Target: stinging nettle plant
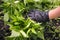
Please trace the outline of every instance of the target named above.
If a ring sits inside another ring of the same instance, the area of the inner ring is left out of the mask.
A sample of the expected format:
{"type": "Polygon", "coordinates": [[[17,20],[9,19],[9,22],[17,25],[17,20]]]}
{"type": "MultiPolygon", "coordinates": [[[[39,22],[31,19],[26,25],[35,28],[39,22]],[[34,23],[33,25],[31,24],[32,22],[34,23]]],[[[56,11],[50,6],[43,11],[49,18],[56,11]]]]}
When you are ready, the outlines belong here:
{"type": "MultiPolygon", "coordinates": [[[[2,0],[5,2],[0,6],[3,8],[4,16],[4,22],[6,23],[3,23],[9,25],[11,30],[12,30],[11,36],[10,36],[5,39],[10,40],[8,39],[14,40],[12,39],[19,40],[39,40],[37,39],[41,40],[39,39],[44,40],[45,40],[44,37],[44,30],[45,32],[44,27],[48,27],[46,26],[50,27],[52,26],[48,25],[48,24],[47,22],[45,26],[44,22],[42,27],[42,23],[37,23],[29,18],[25,19],[23,15],[28,14],[23,11],[29,12],[27,11],[31,9],[35,9],[42,10],[43,11],[52,9],[53,8],[58,7],[56,6],[60,4],[60,1],[59,3],[55,2],[53,1],[55,0],[51,1],[53,0],[44,0],[46,1],[42,0],[2,0]],[[57,3],[57,4],[56,5],[56,3],[57,3]]],[[[49,30],[50,33],[52,31],[50,29],[46,29],[49,30]]],[[[54,28],[54,27],[53,26],[53,28],[54,28]]],[[[54,32],[55,32],[55,31],[54,30],[54,32]]]]}
{"type": "MultiPolygon", "coordinates": [[[[30,6],[27,4],[33,1],[25,0],[23,1],[19,0],[15,1],[16,0],[9,0],[11,1],[7,0],[6,1],[5,0],[3,5],[4,11],[3,10],[4,14],[4,18],[5,24],[9,25],[11,30],[12,30],[11,36],[10,36],[7,38],[12,37],[18,37],[19,36],[21,40],[23,40],[29,38],[30,40],[30,35],[37,35],[34,37],[37,37],[34,39],[36,40],[37,38],[38,37],[44,40],[43,30],[44,26],[43,28],[40,24],[42,23],[37,23],[32,20],[29,18],[26,19],[22,16],[26,13],[22,13],[26,10],[27,11],[31,8],[31,4],[30,6]],[[26,4],[25,2],[26,1],[26,4]],[[27,7],[27,5],[28,5],[28,6],[27,7]]],[[[31,36],[33,37],[35,36],[33,36],[31,36]]],[[[31,37],[31,39],[32,39],[32,38],[31,37]]],[[[12,40],[13,40],[13,39],[12,38],[12,40]]]]}

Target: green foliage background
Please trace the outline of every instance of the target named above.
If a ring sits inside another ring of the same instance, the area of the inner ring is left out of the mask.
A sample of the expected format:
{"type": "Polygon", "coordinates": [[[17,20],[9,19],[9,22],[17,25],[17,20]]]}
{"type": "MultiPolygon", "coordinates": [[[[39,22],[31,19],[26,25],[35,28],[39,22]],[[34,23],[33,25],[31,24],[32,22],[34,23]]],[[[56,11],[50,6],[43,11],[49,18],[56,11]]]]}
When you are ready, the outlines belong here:
{"type": "MultiPolygon", "coordinates": [[[[4,13],[4,21],[5,21],[5,24],[8,24],[10,27],[11,30],[12,30],[12,33],[11,36],[8,37],[5,37],[6,38],[6,40],[52,40],[53,37],[56,37],[54,36],[52,37],[52,38],[48,38],[48,39],[44,38],[44,36],[45,35],[44,32],[47,32],[48,33],[49,32],[49,33],[54,33],[54,35],[56,35],[55,33],[57,32],[60,32],[60,30],[54,28],[56,28],[56,25],[54,25],[54,23],[51,21],[46,23],[37,23],[29,18],[28,19],[25,19],[23,15],[24,15],[28,13],[25,13],[25,11],[28,12],[28,10],[30,10],[30,9],[37,9],[43,11],[51,10],[51,9],[56,8],[57,6],[60,6],[60,1],[59,0],[3,0],[5,2],[2,5],[0,5],[0,8],[3,8],[3,13],[4,13]],[[48,31],[45,31],[45,27],[48,27],[48,29],[47,29],[48,31]],[[51,30],[50,28],[52,28],[54,31],[51,30]],[[50,26],[52,24],[52,26],[50,26]]],[[[58,20],[58,22],[60,21],[58,20]]],[[[57,36],[60,37],[60,36],[57,36]]],[[[58,28],[59,28],[59,27],[58,28]]],[[[59,35],[60,35],[60,34],[59,35]]]]}

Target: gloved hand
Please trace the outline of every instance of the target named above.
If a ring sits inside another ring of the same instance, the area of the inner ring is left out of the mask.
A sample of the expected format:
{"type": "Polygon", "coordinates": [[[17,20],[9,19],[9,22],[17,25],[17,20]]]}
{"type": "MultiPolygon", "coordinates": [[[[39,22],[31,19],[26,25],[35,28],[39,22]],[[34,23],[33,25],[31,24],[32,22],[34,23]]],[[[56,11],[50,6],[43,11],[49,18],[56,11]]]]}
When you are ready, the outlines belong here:
{"type": "Polygon", "coordinates": [[[49,21],[48,12],[44,12],[37,10],[30,10],[27,14],[26,18],[27,17],[29,17],[33,20],[37,22],[45,22],[49,21]]]}

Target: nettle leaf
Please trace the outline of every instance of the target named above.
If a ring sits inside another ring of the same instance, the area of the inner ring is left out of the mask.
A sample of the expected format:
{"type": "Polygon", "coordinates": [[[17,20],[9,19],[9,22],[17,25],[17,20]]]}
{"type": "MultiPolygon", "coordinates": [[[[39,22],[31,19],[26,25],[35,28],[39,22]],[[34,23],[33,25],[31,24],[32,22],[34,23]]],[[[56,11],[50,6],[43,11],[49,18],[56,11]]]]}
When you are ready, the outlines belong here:
{"type": "Polygon", "coordinates": [[[18,16],[19,15],[19,11],[15,9],[14,14],[14,15],[18,16]]]}
{"type": "Polygon", "coordinates": [[[24,0],[24,2],[25,6],[28,2],[34,2],[34,0],[24,0]]]}
{"type": "Polygon", "coordinates": [[[32,22],[28,23],[28,24],[24,29],[30,28],[29,27],[31,23],[32,22]]]}
{"type": "Polygon", "coordinates": [[[21,12],[18,14],[22,15],[20,14],[25,8],[25,7],[23,3],[20,3],[16,4],[16,6],[17,10],[18,8],[18,12],[21,12]]]}
{"type": "Polygon", "coordinates": [[[3,0],[4,2],[8,2],[10,0],[3,0]]]}
{"type": "Polygon", "coordinates": [[[26,0],[25,0],[24,1],[25,6],[27,2],[26,0]]]}
{"type": "Polygon", "coordinates": [[[17,17],[15,15],[11,15],[10,18],[11,18],[13,22],[17,21],[17,17]]]}
{"type": "Polygon", "coordinates": [[[19,25],[20,23],[19,22],[15,22],[14,25],[19,25]]]}
{"type": "Polygon", "coordinates": [[[41,24],[40,26],[41,23],[34,23],[33,27],[36,29],[37,28],[41,27],[41,24]]]}
{"type": "Polygon", "coordinates": [[[19,3],[19,1],[14,1],[15,4],[19,3]]]}
{"type": "Polygon", "coordinates": [[[23,36],[24,37],[28,37],[28,35],[22,30],[20,30],[20,32],[23,36]]]}
{"type": "Polygon", "coordinates": [[[34,0],[35,2],[39,2],[43,0],[34,0]]]}
{"type": "Polygon", "coordinates": [[[9,20],[9,16],[8,13],[5,13],[4,16],[4,21],[8,21],[9,20]]]}
{"type": "Polygon", "coordinates": [[[11,36],[8,37],[16,37],[20,36],[20,32],[15,32],[17,31],[12,30],[12,32],[11,36]]]}
{"type": "Polygon", "coordinates": [[[27,2],[34,2],[34,0],[27,0],[27,2]]]}
{"type": "Polygon", "coordinates": [[[32,30],[31,28],[32,33],[37,34],[37,33],[33,27],[32,30]]]}
{"type": "Polygon", "coordinates": [[[28,35],[30,33],[31,29],[32,28],[28,29],[27,34],[28,35]]]}
{"type": "Polygon", "coordinates": [[[42,39],[44,40],[44,35],[42,31],[38,31],[37,33],[38,35],[37,36],[42,39]]]}
{"type": "Polygon", "coordinates": [[[18,26],[10,25],[10,29],[18,32],[20,31],[20,27],[18,26]]]}

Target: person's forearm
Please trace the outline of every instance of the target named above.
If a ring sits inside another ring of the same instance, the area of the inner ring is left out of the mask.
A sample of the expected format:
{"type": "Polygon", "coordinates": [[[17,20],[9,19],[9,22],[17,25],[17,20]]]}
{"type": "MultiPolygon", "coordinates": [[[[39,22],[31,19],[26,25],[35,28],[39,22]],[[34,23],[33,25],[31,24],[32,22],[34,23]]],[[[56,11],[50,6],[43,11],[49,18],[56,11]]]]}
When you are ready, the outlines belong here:
{"type": "Polygon", "coordinates": [[[49,11],[49,19],[54,19],[60,17],[60,6],[56,8],[49,11]]]}

